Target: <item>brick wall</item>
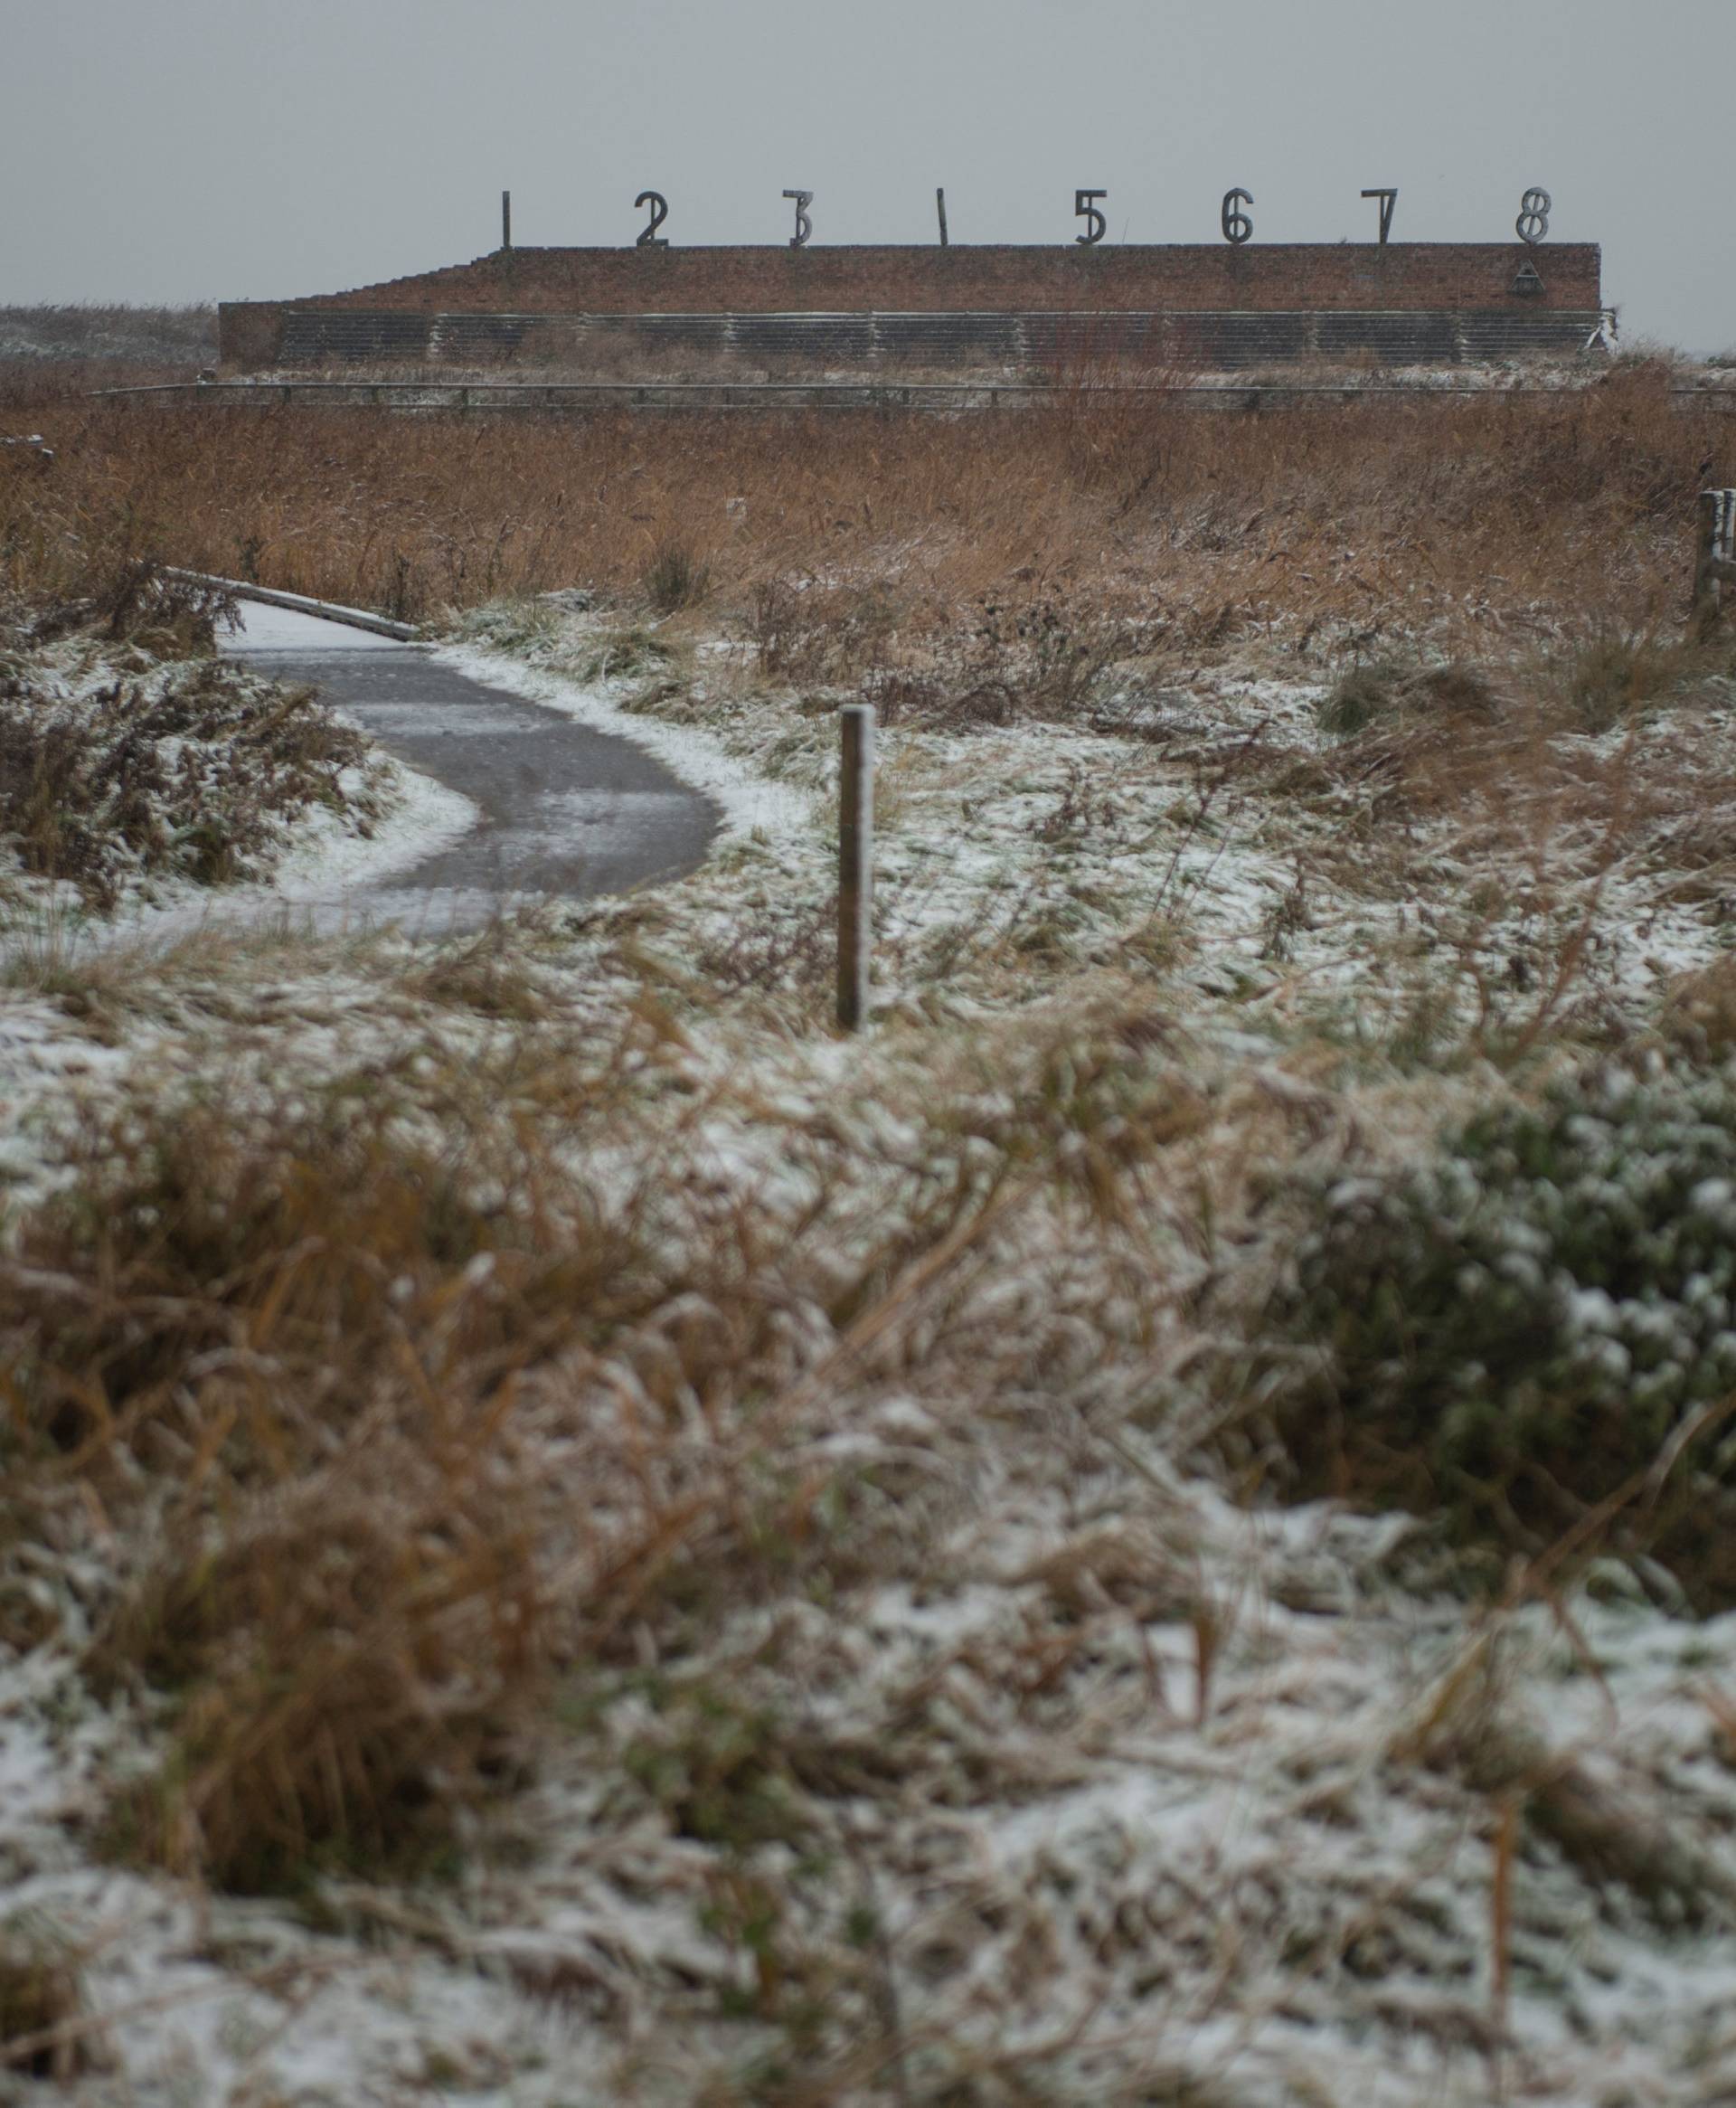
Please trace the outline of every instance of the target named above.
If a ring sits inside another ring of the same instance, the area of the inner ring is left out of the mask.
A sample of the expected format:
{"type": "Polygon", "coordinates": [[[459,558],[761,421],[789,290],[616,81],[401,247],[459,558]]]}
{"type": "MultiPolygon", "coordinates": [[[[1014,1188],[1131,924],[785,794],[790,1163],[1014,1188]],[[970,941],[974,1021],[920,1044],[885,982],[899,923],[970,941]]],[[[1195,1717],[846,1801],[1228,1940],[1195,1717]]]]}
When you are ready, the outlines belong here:
{"type": "Polygon", "coordinates": [[[222,310],[222,356],[232,364],[269,364],[287,306],[526,313],[769,313],[809,311],[1109,310],[1436,310],[1557,307],[1588,313],[1600,307],[1600,251],[1595,244],[1230,244],[871,247],[867,246],[520,249],[380,285],[288,303],[227,303],[222,310]],[[1543,294],[1514,295],[1514,275],[1528,260],[1543,279],[1543,294]]]}

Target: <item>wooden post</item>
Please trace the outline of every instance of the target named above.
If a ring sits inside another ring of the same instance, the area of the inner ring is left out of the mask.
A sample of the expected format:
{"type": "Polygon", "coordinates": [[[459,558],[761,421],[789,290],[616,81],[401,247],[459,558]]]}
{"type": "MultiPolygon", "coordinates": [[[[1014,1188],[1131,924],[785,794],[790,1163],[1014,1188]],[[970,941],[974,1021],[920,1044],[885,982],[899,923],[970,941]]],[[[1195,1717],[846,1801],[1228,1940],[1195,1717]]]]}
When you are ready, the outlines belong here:
{"type": "Polygon", "coordinates": [[[1710,637],[1720,618],[1722,584],[1736,583],[1736,489],[1709,489],[1701,492],[1699,529],[1694,590],[1693,612],[1696,631],[1703,639],[1710,637]]]}
{"type": "Polygon", "coordinates": [[[511,190],[502,190],[502,250],[510,252],[513,247],[511,220],[511,190]]]}
{"type": "Polygon", "coordinates": [[[866,1016],[872,942],[873,874],[873,827],[875,712],[872,705],[850,704],[841,709],[840,831],[837,986],[837,1018],[844,1030],[855,1030],[866,1016]]]}

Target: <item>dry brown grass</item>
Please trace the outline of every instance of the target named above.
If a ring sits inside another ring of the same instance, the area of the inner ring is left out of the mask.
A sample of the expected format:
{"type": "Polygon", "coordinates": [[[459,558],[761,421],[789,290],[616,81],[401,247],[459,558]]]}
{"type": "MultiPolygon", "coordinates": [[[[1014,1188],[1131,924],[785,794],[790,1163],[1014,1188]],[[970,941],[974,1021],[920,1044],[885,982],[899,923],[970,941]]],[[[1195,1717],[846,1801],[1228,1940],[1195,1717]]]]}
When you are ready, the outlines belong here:
{"type": "MultiPolygon", "coordinates": [[[[920,733],[1035,718],[1128,734],[1112,752],[1167,779],[1163,836],[1116,818],[1118,785],[1073,762],[1020,818],[1046,865],[1126,825],[1129,867],[1259,832],[1283,850],[1258,979],[1307,968],[1311,919],[1366,897],[1426,908],[1451,1028],[1394,1027],[1366,1074],[1299,1022],[1226,1071],[1172,966],[1193,941],[1164,879],[1146,927],[1088,967],[1021,893],[936,941],[998,954],[961,1032],[908,1005],[835,1065],[816,1043],[827,966],[826,909],[797,887],[684,922],[678,895],[637,903],[579,955],[499,932],[396,963],[393,1030],[339,1055],[274,1040],[283,1097],[224,1077],[102,1120],[0,1265],[0,1531],[90,1573],[88,1678],[136,1698],[147,1772],[106,1776],[108,1848],[230,1889],[337,1888],[448,1864],[577,1773],[609,1789],[543,1855],[609,1857],[727,1956],[722,2011],[782,2035],[796,2077],[691,2087],[691,2098],[839,2100],[904,2056],[953,1988],[1001,2034],[1088,1948],[1077,2026],[1141,2003],[1166,2028],[1165,1971],[1214,2018],[1259,1995],[1330,2021],[1413,1936],[1397,1891],[1357,1886],[1403,1809],[1514,1806],[1486,1918],[1522,2016],[1526,1943],[1540,1940],[1524,1824],[1643,1895],[1655,1857],[1614,1830],[1590,1766],[1442,1716],[1393,1763],[1395,1705],[1344,1715],[1344,1663],[1367,1650],[1340,1597],[1384,1603],[1393,1585],[1290,1538],[1251,1559],[1240,1517],[1184,1473],[1217,1398],[1191,1391],[1212,1280],[1257,1294],[1291,1238],[1275,1181],[1423,1151],[1441,1105],[1504,1089],[1477,1058],[1562,1057],[1604,874],[1652,853],[1712,886],[1723,851],[1695,689],[1723,664],[1675,650],[1703,425],[1628,373],[1563,402],[1375,402],[1248,419],[1139,401],[951,423],[865,418],[471,424],[454,419],[67,414],[53,473],[0,485],[0,562],[19,591],[61,591],[137,549],[413,610],[580,582],[624,603],[565,647],[750,723],[765,756],[852,686],[920,733]],[[996,1814],[1071,1791],[1117,1748],[1138,1772],[1250,1763],[1307,1706],[1323,1725],[1274,1791],[1285,1811],[1256,1881],[1180,1848],[1176,1892],[1160,1858],[1024,1888],[983,1867],[996,1814]],[[1320,742],[1292,680],[1269,708],[1259,678],[1405,651],[1398,707],[1320,742]],[[1004,1612],[902,1659],[871,1621],[888,1593],[941,1606],[994,1587],[1004,1612]],[[758,648],[684,660],[684,615],[648,621],[706,567],[705,620],[758,648]],[[1319,1613],[1253,1636],[1243,1593],[1319,1613]],[[1318,1873],[1341,1843],[1357,1878],[1318,1873]],[[1450,1040],[1459,1080],[1427,1073],[1450,1040]]],[[[1043,2052],[968,2038],[912,2098],[1031,2099],[1043,2052]]],[[[53,1599],[0,1561],[0,1631],[43,1650],[71,1641],[53,1599]]],[[[1684,987],[1665,1029],[1716,1054],[1736,1028],[1721,969],[1684,987]]],[[[651,1971],[598,1949],[572,1965],[627,2011],[651,1971]]],[[[1363,969],[1407,1000],[1434,969],[1383,937],[1363,969]]],[[[1134,2091],[1057,2081],[1061,2098],[1180,2097],[1154,2063],[1134,2091]]],[[[695,2005],[671,1999],[637,2032],[693,2039],[695,2005]]],[[[1034,770],[1031,738],[981,755],[979,776],[1034,770]]],[[[948,737],[929,785],[973,789],[948,737]]],[[[1246,1493],[1271,1482],[1270,1445],[1241,1456],[1246,1493]]]]}
{"type": "Polygon", "coordinates": [[[76,1971],[63,1954],[9,1930],[0,1932],[0,2073],[10,2069],[28,2078],[67,2084],[90,2069],[95,2061],[89,2034],[79,2027],[82,2000],[76,1971]]]}
{"type": "Polygon", "coordinates": [[[243,1888],[283,1886],[313,1862],[377,1863],[439,1847],[458,1810],[508,1761],[511,1725],[547,1654],[534,1568],[543,1516],[528,1494],[510,1424],[518,1386],[539,1364],[599,1342],[659,1297],[628,1220],[605,1218],[582,1186],[561,1191],[497,1130],[417,1142],[377,1104],[364,1103],[238,1123],[212,1107],[91,1132],[81,1177],[27,1228],[0,1288],[14,1469],[46,1497],[83,1479],[149,1537],[137,1504],[175,1482],[175,1523],[112,1612],[91,1658],[99,1681],[141,1682],[175,1697],[175,1750],[163,1769],[121,1794],[111,1826],[116,1848],[243,1888]]]}
{"type": "Polygon", "coordinates": [[[1683,977],[1671,990],[1660,1019],[1660,1029],[1665,1040],[1704,1065],[1712,1065],[1736,1054],[1736,959],[1726,957],[1711,966],[1683,977]]]}
{"type": "Polygon", "coordinates": [[[661,549],[693,548],[709,563],[714,605],[743,619],[778,581],[888,595],[901,634],[943,633],[981,597],[1043,599],[1158,625],[1181,651],[1270,629],[1382,636],[1442,623],[1466,637],[1568,613],[1641,632],[1683,602],[1699,465],[1730,449],[1729,421],[1672,402],[1665,372],[1638,365],[1562,395],[1299,402],[1277,414],[1195,413],[1178,396],[1066,392],[1051,410],[945,419],[872,413],[496,420],[294,410],[216,414],[205,407],[47,406],[38,421],[58,452],[51,477],[0,460],[0,581],[28,591],[71,591],[90,562],[144,553],[348,600],[429,611],[580,582],[633,596],[661,549]]]}
{"type": "MultiPolygon", "coordinates": [[[[796,1221],[669,1171],[663,1154],[707,1108],[702,1097],[654,1144],[614,1110],[629,1073],[641,1089],[664,1034],[650,1008],[586,1060],[515,1049],[497,1074],[452,1073],[412,1107],[398,1080],[356,1078],[316,1105],[146,1104],[89,1130],[67,1188],[23,1223],[0,1271],[1,1448],[26,1539],[103,1519],[116,1579],[86,1665],[98,1688],[137,1693],[166,1729],[166,1755],[110,1797],[108,1848],[241,1892],[288,1888],[320,1872],[426,1870],[520,1772],[556,1670],[627,1655],[648,1629],[673,1633],[816,1560],[836,1580],[852,1555],[815,1520],[823,1481],[773,1470],[778,1438],[973,1248],[1003,1204],[962,1166],[969,1143],[941,1112],[915,1212],[881,1201],[816,1249],[831,1178],[796,1221]],[[816,1338],[835,1341],[830,1356],[805,1371],[816,1338]]],[[[1081,1100],[1127,1090],[1109,1074],[1071,1082],[1081,1100]]],[[[839,1139],[821,1132],[791,1145],[824,1163],[839,1139]]]]}

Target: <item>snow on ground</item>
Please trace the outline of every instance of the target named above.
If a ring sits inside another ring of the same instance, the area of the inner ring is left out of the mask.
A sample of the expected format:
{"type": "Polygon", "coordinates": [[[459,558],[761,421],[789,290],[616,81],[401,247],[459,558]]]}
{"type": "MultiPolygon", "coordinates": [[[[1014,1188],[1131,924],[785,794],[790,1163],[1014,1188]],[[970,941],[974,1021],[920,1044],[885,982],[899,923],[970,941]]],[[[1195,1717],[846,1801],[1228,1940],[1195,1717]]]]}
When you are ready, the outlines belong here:
{"type": "MultiPolygon", "coordinates": [[[[782,2039],[756,2010],[753,1947],[719,1930],[731,1877],[785,1885],[790,1942],[830,1940],[853,1898],[882,1929],[885,1993],[911,2047],[900,2100],[1198,2101],[1205,2108],[1475,2108],[1506,2098],[1580,2108],[1664,2108],[1735,2098],[1736,1618],[1674,1621],[1611,1574],[1591,1598],[1477,1611],[1404,1571],[1407,1524],[1314,1508],[1251,1514],[1180,1470],[1164,1439],[1185,1294],[1226,1258],[1167,1186],[1152,1194],[1118,1272],[1061,1207],[958,1292],[984,1347],[1047,1327],[1043,1381],[1009,1375],[985,1400],[911,1351],[823,1385],[783,1436],[777,1468],[941,1521],[925,1571],[722,1615],[695,1658],[577,1678],[571,1737],[552,1746],[520,1810],[533,1849],[414,1892],[335,1882],[313,1924],[292,1907],[212,1897],[99,1864],[88,1841],[102,1780],[146,1732],[96,1707],[75,1671],[80,1602],[100,1581],[43,1569],[33,1582],[70,1619],[65,1646],[0,1661],[0,1923],[74,1950],[103,2055],[75,2092],[91,2108],[468,2100],[509,2108],[781,2098],[740,2075],[782,2039]],[[824,1836],[721,1857],[631,1785],[668,1732],[651,1671],[712,1705],[776,1708],[859,1783],[826,1798],[824,1836]],[[1533,1839],[1511,1874],[1505,1930],[1495,1896],[1506,1810],[1555,1789],[1571,1806],[1611,1809],[1602,1868],[1582,1837],[1533,1839]],[[1143,1336],[1119,1305],[1155,1269],[1175,1290],[1143,1336]],[[1619,1871],[1622,1838],[1678,1871],[1646,1898],[1619,1871]],[[994,2092],[994,2060],[1029,2056],[1034,2093],[994,2092]],[[889,1790],[871,1760],[895,1748],[902,1775],[889,1790]]],[[[1666,977],[1720,956],[1723,913],[1648,864],[1646,844],[1527,894],[1505,850],[1477,866],[1444,821],[1419,823],[1406,855],[1454,874],[1437,899],[1399,898],[1328,862],[1344,812],[1269,798],[1228,764],[1250,739],[1316,757],[1316,682],[1230,670],[1141,707],[1144,735],[1025,724],[961,734],[892,724],[882,742],[879,1033],[844,1043],[813,1030],[826,987],[809,955],[830,904],[833,720],[742,684],[721,651],[649,702],[641,677],[581,676],[582,624],[514,664],[472,642],[451,654],[467,671],[641,742],[726,807],[731,825],[707,868],[646,899],[596,905],[526,941],[517,963],[552,1007],[550,1039],[599,1048],[652,990],[678,1003],[618,1158],[597,1152],[600,1187],[658,1139],[703,1190],[788,1222],[812,1205],[819,1152],[860,1152],[853,1208],[884,1208],[942,1107],[971,1135],[991,1131],[1025,1012],[1034,1036],[1113,989],[1185,1035],[1188,1087],[1216,1109],[1262,1097],[1303,1130],[1426,1130],[1451,1091],[1334,1101],[1287,1051],[1343,1015],[1364,1029],[1442,974],[1462,1021],[1476,1007],[1463,961],[1561,941],[1594,907],[1605,941],[1587,976],[1639,1018],[1666,977]],[[1464,950],[1445,928],[1463,882],[1500,879],[1464,950]]],[[[416,984],[415,947],[382,938],[360,953],[319,938],[199,974],[176,946],[160,993],[93,1037],[40,990],[0,1000],[0,1099],[11,1107],[10,1176],[39,1172],[52,1107],[127,1082],[382,1073],[427,1046],[479,1068],[538,1031],[441,1005],[416,984]]],[[[334,840],[310,841],[280,866],[275,897],[333,885],[334,840]]],[[[462,821],[405,785],[399,847],[462,821]]]]}
{"type": "Polygon", "coordinates": [[[699,725],[674,723],[622,707],[632,683],[605,678],[587,682],[563,676],[559,671],[500,652],[457,644],[441,652],[446,661],[476,679],[552,708],[599,730],[632,741],[666,764],[681,780],[714,799],[725,815],[727,832],[775,840],[805,825],[812,817],[812,802],[785,785],[769,780],[715,733],[699,725]]]}
{"type": "MultiPolygon", "coordinates": [[[[172,874],[126,875],[117,908],[105,915],[71,885],[15,879],[0,917],[0,1176],[15,1202],[36,1186],[46,1129],[93,1087],[156,1057],[159,1035],[143,1024],[110,1043],[79,1021],[80,987],[123,973],[136,980],[148,978],[154,957],[209,947],[214,955],[250,931],[344,932],[381,918],[387,882],[469,831],[476,815],[470,800],[377,752],[338,779],[347,807],[306,806],[268,855],[269,876],[216,886],[172,874]]],[[[306,648],[310,631],[316,645],[351,652],[391,646],[386,638],[269,610],[255,610],[243,621],[241,644],[258,649],[306,648]]],[[[75,641],[42,655],[52,684],[74,705],[121,679],[153,680],[117,667],[108,654],[82,650],[75,641]]],[[[180,743],[172,738],[158,742],[162,768],[173,774],[180,743]]]]}
{"type": "MultiPolygon", "coordinates": [[[[56,941],[71,945],[175,937],[209,919],[250,920],[289,903],[334,910],[465,832],[476,817],[469,800],[377,752],[337,774],[330,787],[335,799],[302,801],[288,824],[262,810],[242,853],[268,868],[256,882],[199,884],[170,869],[118,866],[118,900],[110,912],[66,913],[65,891],[20,880],[3,943],[40,943],[44,914],[56,941]]],[[[42,686],[37,711],[58,711],[75,732],[107,694],[128,692],[147,705],[174,699],[203,677],[200,662],[140,667],[135,657],[74,640],[36,654],[33,676],[42,686]]],[[[233,641],[240,654],[292,649],[365,651],[403,648],[363,631],[271,609],[258,609],[241,619],[233,641]]],[[[162,800],[188,766],[212,766],[221,742],[194,738],[191,732],[152,734],[156,784],[141,794],[162,800]]],[[[223,764],[246,768],[246,752],[233,734],[250,723],[238,717],[223,764]]],[[[115,738],[114,729],[99,717],[84,736],[115,738]]],[[[137,815],[121,824],[136,832],[137,815]]]]}
{"type": "Polygon", "coordinates": [[[326,619],[309,612],[252,600],[238,601],[235,627],[224,636],[225,648],[239,652],[305,652],[317,650],[353,652],[402,649],[401,641],[348,623],[326,619]]]}
{"type": "MultiPolygon", "coordinates": [[[[1538,1609],[1467,1630],[1460,1605],[1410,1594],[1382,1572],[1396,1530],[1313,1509],[1254,1522],[1193,1491],[1162,1528],[1106,1473],[986,1502],[920,1592],[901,1583],[782,1620],[783,1640],[813,1678],[804,1732],[850,1750],[900,1737],[911,1771],[901,1797],[864,1791],[847,1811],[854,1861],[839,1864],[840,1907],[871,1865],[918,2075],[936,2067],[923,2043],[972,2041],[996,2058],[1029,2052],[1053,2100],[1125,2099],[1116,2071],[1240,2108],[1344,2102],[1471,2108],[1505,2097],[1609,2108],[1722,2100],[1736,2079],[1736,1938],[1666,1903],[1663,1917],[1551,1850],[1531,1852],[1514,1877],[1511,1990],[1496,1987],[1490,1902],[1502,1802],[1458,1777],[1448,1721],[1434,1750],[1426,1726],[1482,1650],[1545,1735],[1539,1769],[1586,1762],[1655,1822],[1669,1810],[1688,1857],[1710,1867],[1736,1802],[1720,1698],[1736,1678],[1736,1621],[1679,1627],[1632,1605],[1580,1607],[1571,1631],[1538,1609]],[[1135,1603],[1057,1620],[1055,1598],[1100,1506],[1161,1570],[1180,1526],[1214,1623],[1209,1681],[1196,1620],[1135,1603]]],[[[693,2100],[755,2031],[723,2022],[744,1959],[707,1926],[708,1854],[614,1786],[595,1738],[556,1751],[529,1801],[532,1857],[411,1895],[335,1882],[326,1908],[348,1926],[310,1931],[285,1906],[211,1898],[91,1865],[81,1844],[96,1764],[127,1732],[41,1667],[5,1674],[0,1715],[7,1924],[48,1927],[79,1952],[108,2066],[76,2089],[86,2103],[381,2103],[460,2096],[519,2108],[693,2100]]],[[[680,1677],[755,1701],[772,1619],[753,1612],[680,1677]]],[[[865,1432],[880,1470],[958,1435],[905,1409],[865,1432]]],[[[627,1678],[606,1710],[618,1754],[657,1725],[627,1678]]],[[[835,1905],[791,1863],[797,1919],[835,1905]]]]}
{"type": "Polygon", "coordinates": [[[130,903],[101,927],[87,923],[71,942],[148,944],[175,941],[199,931],[220,934],[269,919],[326,931],[358,926],[379,915],[377,898],[398,875],[463,837],[476,824],[476,809],[468,799],[387,755],[377,755],[374,764],[383,780],[386,812],[363,837],[326,809],[309,813],[278,857],[268,882],[214,889],[186,884],[159,888],[156,901],[130,903]]]}

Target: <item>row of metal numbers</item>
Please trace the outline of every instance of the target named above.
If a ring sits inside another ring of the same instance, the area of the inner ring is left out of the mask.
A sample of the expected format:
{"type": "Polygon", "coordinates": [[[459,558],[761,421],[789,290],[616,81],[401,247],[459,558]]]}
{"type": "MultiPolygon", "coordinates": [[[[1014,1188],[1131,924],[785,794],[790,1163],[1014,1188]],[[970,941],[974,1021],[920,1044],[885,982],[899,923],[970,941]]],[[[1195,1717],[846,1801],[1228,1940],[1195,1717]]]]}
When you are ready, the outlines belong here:
{"type": "MultiPolygon", "coordinates": [[[[1525,190],[1514,231],[1522,241],[1534,247],[1547,237],[1552,203],[1549,192],[1538,186],[1525,190]]],[[[1250,241],[1254,229],[1248,209],[1256,202],[1250,193],[1238,186],[1224,194],[1220,221],[1224,240],[1238,248],[1250,241]]],[[[1080,188],[1075,193],[1074,216],[1086,221],[1086,231],[1074,238],[1079,246],[1095,246],[1104,240],[1109,227],[1101,205],[1109,194],[1103,188],[1080,188]]],[[[668,247],[668,240],[659,232],[669,215],[668,201],[662,194],[647,189],[635,200],[636,209],[649,209],[648,223],[637,237],[636,247],[668,247]]],[[[795,230],[789,246],[797,250],[807,246],[812,236],[813,192],[794,188],[781,194],[795,205],[795,230]]],[[[1362,198],[1378,203],[1378,242],[1383,248],[1390,239],[1399,192],[1394,186],[1363,189],[1362,198]]],[[[948,244],[944,191],[936,191],[941,244],[948,244]]]]}

